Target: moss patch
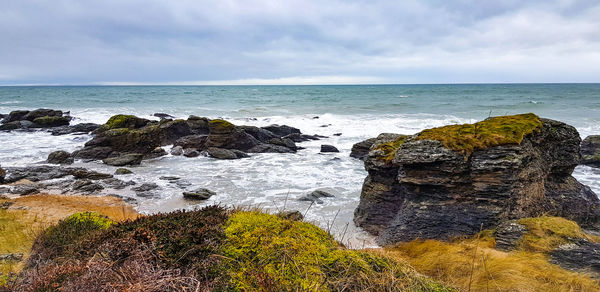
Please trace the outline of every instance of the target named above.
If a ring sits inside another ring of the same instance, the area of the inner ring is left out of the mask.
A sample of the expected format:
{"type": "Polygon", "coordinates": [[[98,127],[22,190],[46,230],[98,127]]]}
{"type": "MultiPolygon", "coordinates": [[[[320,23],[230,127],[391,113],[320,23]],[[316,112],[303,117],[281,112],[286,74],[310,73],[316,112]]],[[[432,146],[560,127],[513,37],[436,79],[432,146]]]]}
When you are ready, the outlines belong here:
{"type": "Polygon", "coordinates": [[[121,114],[113,116],[108,120],[104,126],[105,129],[128,128],[137,128],[142,127],[147,124],[148,120],[143,119],[132,115],[126,115],[121,114]]]}
{"type": "Polygon", "coordinates": [[[382,151],[382,155],[379,156],[378,159],[386,162],[387,163],[391,163],[391,162],[395,157],[395,155],[397,151],[402,145],[405,141],[408,136],[401,136],[392,141],[384,143],[379,144],[374,147],[374,150],[378,150],[382,151]]]}
{"type": "Polygon", "coordinates": [[[532,113],[524,114],[489,118],[483,121],[473,124],[453,125],[430,129],[425,130],[418,134],[417,140],[436,140],[442,142],[444,146],[452,150],[461,152],[468,156],[476,150],[502,145],[511,144],[520,144],[525,136],[532,133],[541,127],[542,123],[539,117],[532,113]]]}
{"type": "Polygon", "coordinates": [[[61,116],[46,116],[42,117],[39,117],[33,120],[33,123],[38,126],[43,127],[53,127],[60,126],[69,125],[70,120],[69,117],[61,116]]]}
{"type": "Polygon", "coordinates": [[[235,126],[231,123],[227,121],[220,119],[209,120],[209,130],[211,134],[223,134],[230,133],[234,130],[235,126]]]}
{"type": "Polygon", "coordinates": [[[542,216],[540,217],[519,219],[518,222],[526,227],[527,231],[523,236],[519,243],[519,248],[529,251],[542,252],[549,252],[561,245],[567,243],[573,239],[582,238],[594,242],[600,242],[600,237],[591,235],[584,233],[580,226],[576,222],[559,217],[542,216]]]}

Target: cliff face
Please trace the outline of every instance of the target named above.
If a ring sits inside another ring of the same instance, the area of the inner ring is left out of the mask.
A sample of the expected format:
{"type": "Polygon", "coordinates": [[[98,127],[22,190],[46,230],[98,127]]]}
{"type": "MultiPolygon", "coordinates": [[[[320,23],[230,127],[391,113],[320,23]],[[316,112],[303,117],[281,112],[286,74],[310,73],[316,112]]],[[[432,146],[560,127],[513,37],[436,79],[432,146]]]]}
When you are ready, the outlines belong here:
{"type": "Polygon", "coordinates": [[[365,167],[369,174],[364,183],[359,206],[355,211],[355,223],[369,232],[378,236],[379,243],[388,244],[420,238],[446,239],[457,236],[476,234],[480,229],[493,228],[505,220],[547,214],[571,219],[586,227],[593,227],[598,222],[600,202],[595,194],[587,187],[576,181],[570,174],[580,161],[579,146],[581,140],[575,128],[557,121],[539,118],[532,114],[491,118],[472,125],[458,125],[426,130],[416,135],[395,140],[375,142],[365,160],[365,167]]]}

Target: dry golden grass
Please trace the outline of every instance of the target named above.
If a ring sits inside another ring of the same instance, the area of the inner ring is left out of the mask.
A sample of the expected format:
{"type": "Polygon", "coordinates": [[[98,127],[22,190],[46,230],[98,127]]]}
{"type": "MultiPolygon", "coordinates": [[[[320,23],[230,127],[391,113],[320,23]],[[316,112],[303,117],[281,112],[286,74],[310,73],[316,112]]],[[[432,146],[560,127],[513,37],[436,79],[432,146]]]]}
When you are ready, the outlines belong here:
{"type": "Polygon", "coordinates": [[[549,252],[561,245],[567,243],[570,239],[581,238],[594,242],[600,242],[600,237],[588,234],[586,234],[576,222],[561,217],[541,216],[533,218],[523,218],[517,221],[526,227],[528,231],[519,243],[519,248],[526,251],[539,252],[549,252]]]}
{"type": "Polygon", "coordinates": [[[417,241],[400,244],[395,247],[386,248],[386,252],[393,257],[405,260],[409,263],[418,271],[435,279],[456,287],[463,291],[586,291],[600,291],[598,283],[586,275],[565,270],[555,265],[549,263],[545,254],[522,251],[508,252],[502,252],[493,248],[495,244],[493,238],[488,236],[483,236],[479,239],[471,239],[448,243],[433,240],[417,241]]]}
{"type": "MultiPolygon", "coordinates": [[[[88,211],[92,211],[109,217],[114,220],[119,221],[136,218],[139,214],[130,206],[126,204],[120,199],[112,197],[43,195],[32,195],[9,199],[0,199],[0,204],[7,202],[13,202],[9,209],[0,209],[0,254],[13,253],[24,253],[24,259],[28,256],[35,237],[49,226],[56,223],[74,213],[88,211]]],[[[15,273],[21,270],[24,261],[17,263],[10,261],[1,261],[0,266],[0,286],[10,272],[15,273]]]]}

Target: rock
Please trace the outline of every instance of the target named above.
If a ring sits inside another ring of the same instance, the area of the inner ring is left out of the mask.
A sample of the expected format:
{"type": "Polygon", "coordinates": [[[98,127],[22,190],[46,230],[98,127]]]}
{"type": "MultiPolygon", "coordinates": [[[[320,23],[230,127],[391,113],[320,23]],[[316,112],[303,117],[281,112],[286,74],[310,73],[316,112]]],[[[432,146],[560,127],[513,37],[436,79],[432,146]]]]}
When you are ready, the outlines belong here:
{"type": "Polygon", "coordinates": [[[295,151],[287,147],[270,144],[261,144],[252,148],[247,151],[249,153],[294,153],[295,151]]]}
{"type": "Polygon", "coordinates": [[[128,154],[124,154],[117,157],[112,157],[104,159],[103,162],[104,163],[108,165],[116,166],[135,165],[139,165],[143,159],[144,155],[135,153],[132,153],[128,154]]]}
{"type": "Polygon", "coordinates": [[[164,113],[155,113],[152,115],[161,119],[174,119],[174,117],[168,114],[164,113]]]}
{"type": "Polygon", "coordinates": [[[161,180],[174,181],[181,179],[179,178],[181,177],[171,176],[162,176],[158,178],[161,180]]]}
{"type": "Polygon", "coordinates": [[[55,151],[49,154],[46,162],[52,164],[71,164],[75,161],[74,160],[70,153],[69,153],[65,151],[55,151]]]}
{"type": "Polygon", "coordinates": [[[239,126],[237,127],[241,129],[255,138],[259,141],[264,143],[268,143],[268,141],[274,138],[278,138],[279,136],[268,130],[261,128],[253,126],[239,126]]]}
{"type": "Polygon", "coordinates": [[[582,141],[581,146],[581,151],[582,159],[581,163],[588,166],[600,168],[600,135],[592,135],[587,137],[582,141]]]}
{"type": "Polygon", "coordinates": [[[75,192],[89,194],[94,193],[103,189],[105,188],[99,184],[93,182],[89,180],[83,179],[82,180],[78,180],[73,183],[72,187],[72,191],[75,192]]]}
{"type": "Polygon", "coordinates": [[[167,153],[162,147],[157,147],[148,154],[143,157],[143,158],[148,159],[160,157],[168,154],[167,153]]]}
{"type": "Polygon", "coordinates": [[[119,190],[122,189],[123,189],[129,186],[135,185],[136,183],[132,181],[124,181],[119,179],[113,178],[108,178],[110,179],[106,179],[102,180],[102,183],[106,185],[107,187],[119,190]]]}
{"type": "Polygon", "coordinates": [[[583,239],[578,239],[573,242],[561,245],[550,253],[550,262],[559,265],[563,268],[580,272],[591,273],[596,278],[600,278],[600,243],[593,242],[583,239]]]}
{"type": "Polygon", "coordinates": [[[171,149],[170,154],[174,156],[178,156],[183,155],[184,152],[182,147],[180,146],[176,146],[171,149]]]}
{"type": "Polygon", "coordinates": [[[187,135],[189,136],[185,136],[178,139],[174,142],[174,147],[180,147],[184,149],[187,148],[203,149],[206,142],[208,138],[208,135],[187,135]]]}
{"type": "MultiPolygon", "coordinates": [[[[22,117],[21,120],[26,120],[30,121],[35,122],[36,119],[41,118],[59,117],[63,117],[63,114],[63,112],[59,110],[45,109],[37,109],[29,112],[22,117]]],[[[71,117],[65,116],[64,116],[65,119],[66,117],[69,121],[71,117]]]]}
{"type": "Polygon", "coordinates": [[[218,159],[236,159],[239,157],[233,151],[226,149],[210,147],[206,149],[206,151],[209,156],[218,159]]]}
{"type": "Polygon", "coordinates": [[[322,198],[331,197],[335,197],[335,196],[327,192],[320,190],[316,190],[304,196],[299,198],[298,201],[307,201],[314,202],[320,204],[324,202],[320,199],[322,198]]]}
{"type": "Polygon", "coordinates": [[[17,194],[21,196],[22,196],[39,193],[39,190],[41,186],[38,184],[33,184],[30,183],[26,184],[22,184],[16,185],[12,188],[11,193],[13,194],[17,194]]]}
{"type": "Polygon", "coordinates": [[[517,244],[522,237],[528,230],[524,226],[520,224],[515,220],[510,220],[501,223],[494,232],[494,234],[496,245],[496,249],[504,251],[511,251],[517,249],[517,244]]]}
{"type": "Polygon", "coordinates": [[[297,134],[301,134],[301,132],[299,129],[285,125],[279,125],[275,124],[270,126],[262,127],[262,128],[271,132],[279,137],[281,137],[295,133],[297,134]]]}
{"type": "Polygon", "coordinates": [[[6,254],[0,254],[0,261],[14,261],[18,262],[22,260],[23,258],[23,253],[10,253],[6,254]]]}
{"type": "Polygon", "coordinates": [[[11,183],[16,182],[22,179],[26,179],[34,182],[60,178],[70,175],[75,170],[70,168],[65,168],[53,166],[45,166],[10,167],[5,169],[7,173],[4,179],[5,183],[11,183]]]}
{"type": "Polygon", "coordinates": [[[238,158],[246,158],[251,157],[248,154],[242,151],[233,149],[234,150],[229,150],[232,151],[237,157],[238,158]]]}
{"type": "Polygon", "coordinates": [[[237,128],[232,124],[226,121],[217,119],[209,121],[209,135],[205,144],[206,149],[210,147],[228,149],[233,149],[245,151],[262,143],[242,129],[237,128]]]}
{"type": "Polygon", "coordinates": [[[362,160],[367,156],[370,148],[377,140],[377,138],[371,138],[357,143],[352,146],[351,150],[350,157],[356,158],[362,160]]]}
{"type": "Polygon", "coordinates": [[[183,192],[183,197],[187,199],[198,200],[204,200],[208,199],[212,196],[216,195],[216,193],[210,190],[204,188],[200,188],[190,192],[183,192]]]}
{"type": "Polygon", "coordinates": [[[111,147],[87,147],[80,150],[74,151],[72,154],[72,156],[79,159],[94,160],[100,160],[109,157],[113,150],[111,147]]]}
{"type": "Polygon", "coordinates": [[[91,123],[82,123],[78,124],[69,126],[63,126],[54,128],[51,130],[51,134],[56,136],[58,135],[62,135],[80,133],[89,133],[94,131],[100,127],[100,125],[99,124],[91,123]]]}
{"type": "Polygon", "coordinates": [[[269,144],[271,144],[286,147],[290,149],[294,152],[298,149],[297,148],[293,140],[286,138],[273,138],[268,141],[269,144]]]}
{"type": "Polygon", "coordinates": [[[14,121],[10,122],[7,122],[0,125],[0,130],[5,131],[15,130],[18,129],[22,128],[21,123],[20,121],[14,121]]]}
{"type": "Polygon", "coordinates": [[[71,118],[72,117],[64,116],[45,116],[43,117],[39,117],[34,119],[33,121],[33,125],[30,126],[33,128],[48,128],[62,126],[69,125],[71,118]]]}
{"type": "Polygon", "coordinates": [[[196,157],[200,155],[200,152],[196,150],[198,149],[192,148],[188,148],[183,150],[183,156],[193,158],[191,157],[196,157]]]}
{"type": "Polygon", "coordinates": [[[131,174],[134,173],[130,170],[126,168],[117,168],[115,172],[115,175],[120,175],[131,174]]]}
{"type": "Polygon", "coordinates": [[[138,192],[146,192],[154,190],[159,188],[159,186],[155,183],[143,183],[143,184],[137,187],[132,188],[133,191],[138,192]]]}
{"type": "Polygon", "coordinates": [[[283,211],[276,214],[276,216],[280,217],[287,220],[297,221],[301,221],[305,218],[304,217],[300,212],[296,210],[291,210],[293,211],[283,211]]]}
{"type": "Polygon", "coordinates": [[[313,140],[318,140],[322,138],[327,138],[326,136],[314,135],[308,135],[297,133],[291,133],[293,134],[286,135],[280,138],[282,138],[289,139],[296,143],[308,141],[313,140]]]}
{"type": "Polygon", "coordinates": [[[98,180],[112,178],[113,176],[109,174],[101,173],[81,168],[76,168],[78,169],[70,169],[70,174],[74,176],[75,178],[80,179],[98,180]]]}
{"type": "Polygon", "coordinates": [[[322,146],[321,144],[321,148],[320,152],[323,153],[339,152],[339,151],[336,147],[331,145],[323,144],[322,146]]]}
{"type": "Polygon", "coordinates": [[[9,123],[17,121],[24,120],[25,115],[26,115],[31,111],[23,110],[17,110],[9,113],[2,121],[4,124],[9,123]]]}
{"type": "Polygon", "coordinates": [[[191,115],[190,117],[189,115],[187,122],[193,134],[200,135],[207,135],[209,132],[209,119],[204,117],[200,117],[191,115]]]}
{"type": "Polygon", "coordinates": [[[4,179],[6,175],[6,171],[0,166],[0,184],[4,183],[4,179]]]}
{"type": "Polygon", "coordinates": [[[600,200],[589,188],[576,181],[571,175],[573,170],[579,163],[579,150],[580,138],[575,128],[557,121],[539,118],[532,114],[490,118],[474,125],[449,126],[425,131],[413,136],[403,137],[384,143],[374,144],[364,162],[368,175],[363,185],[360,202],[354,214],[355,224],[377,237],[377,242],[383,245],[416,239],[447,239],[459,236],[470,236],[479,232],[480,228],[491,229],[508,220],[545,214],[563,217],[575,221],[585,228],[597,229],[600,216],[600,200]]]}
{"type": "Polygon", "coordinates": [[[186,121],[181,119],[175,120],[161,120],[158,127],[158,134],[160,137],[160,145],[167,145],[172,144],[178,139],[185,136],[192,135],[193,133],[189,125],[186,121]]]}

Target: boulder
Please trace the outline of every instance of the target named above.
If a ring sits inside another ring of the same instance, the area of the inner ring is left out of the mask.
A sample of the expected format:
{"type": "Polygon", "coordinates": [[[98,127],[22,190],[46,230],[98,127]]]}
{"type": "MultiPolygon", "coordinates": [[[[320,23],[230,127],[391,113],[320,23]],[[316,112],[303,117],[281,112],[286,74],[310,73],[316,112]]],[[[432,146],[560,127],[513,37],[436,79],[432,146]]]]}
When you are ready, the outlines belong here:
{"type": "Polygon", "coordinates": [[[113,178],[113,176],[109,174],[102,173],[82,168],[70,168],[72,169],[68,169],[68,172],[76,178],[78,179],[99,180],[104,179],[113,178]]]}
{"type": "Polygon", "coordinates": [[[62,126],[69,125],[71,118],[72,117],[66,116],[42,116],[44,117],[39,117],[34,119],[33,121],[33,125],[30,126],[33,128],[48,128],[62,126]]]}
{"type": "Polygon", "coordinates": [[[137,165],[140,164],[144,156],[145,155],[134,153],[128,153],[130,154],[125,154],[115,157],[110,157],[103,160],[103,163],[114,166],[137,165]]]}
{"type": "Polygon", "coordinates": [[[550,262],[559,265],[563,268],[580,272],[592,274],[596,279],[600,278],[600,243],[596,242],[591,242],[585,239],[578,239],[562,245],[550,253],[550,262]]]}
{"type": "Polygon", "coordinates": [[[237,127],[241,129],[255,138],[259,141],[264,143],[268,143],[269,140],[280,137],[272,132],[263,128],[261,128],[253,126],[239,126],[237,127]]]}
{"type": "Polygon", "coordinates": [[[94,131],[100,127],[100,125],[99,124],[91,123],[81,123],[75,125],[58,127],[54,128],[51,130],[51,134],[56,136],[59,135],[74,134],[78,134],[89,133],[94,131]]]}
{"type": "Polygon", "coordinates": [[[111,147],[85,147],[85,148],[75,151],[72,153],[73,157],[80,159],[91,160],[100,160],[109,157],[113,150],[111,147]]]}
{"type": "Polygon", "coordinates": [[[334,197],[336,197],[335,196],[327,192],[320,190],[316,190],[304,196],[299,198],[298,201],[307,201],[314,202],[320,204],[324,203],[323,202],[320,198],[334,197]]]}
{"type": "Polygon", "coordinates": [[[7,123],[23,120],[24,120],[25,115],[26,115],[31,111],[23,110],[17,110],[9,113],[2,121],[2,122],[6,124],[7,123]]]}
{"type": "Polygon", "coordinates": [[[283,211],[276,213],[277,216],[287,220],[296,221],[301,221],[305,218],[304,217],[299,211],[295,210],[290,210],[292,211],[283,211]]]}
{"type": "Polygon", "coordinates": [[[200,188],[193,191],[187,192],[183,192],[183,196],[185,199],[198,200],[206,200],[215,195],[216,195],[216,193],[212,191],[205,188],[200,188]]]}
{"type": "Polygon", "coordinates": [[[592,135],[587,137],[582,141],[581,146],[581,151],[582,159],[581,163],[588,166],[600,168],[600,135],[592,135]]]}
{"type": "Polygon", "coordinates": [[[174,142],[174,147],[178,146],[185,149],[186,148],[190,148],[203,149],[206,142],[208,138],[208,135],[187,135],[189,136],[185,136],[178,139],[174,142]]]}
{"type": "Polygon", "coordinates": [[[0,130],[5,131],[15,130],[18,129],[22,128],[21,121],[10,121],[12,122],[7,122],[0,125],[0,130]]]}
{"type": "MultiPolygon", "coordinates": [[[[47,109],[38,109],[29,112],[23,116],[22,116],[21,120],[26,120],[30,121],[35,122],[36,119],[46,117],[63,117],[63,116],[63,112],[59,110],[47,109]]],[[[66,118],[68,118],[68,116],[64,116],[66,118]]]]}
{"type": "Polygon", "coordinates": [[[104,189],[104,187],[97,183],[96,183],[89,180],[83,179],[82,180],[78,180],[73,183],[72,187],[72,191],[74,192],[86,194],[90,194],[95,193],[103,189],[104,189]]]}
{"type": "Polygon", "coordinates": [[[145,159],[148,159],[160,157],[166,155],[168,155],[167,154],[166,150],[161,147],[157,147],[149,153],[142,157],[145,159]]]}
{"type": "Polygon", "coordinates": [[[231,149],[246,151],[257,145],[261,144],[261,142],[243,130],[244,129],[237,128],[232,124],[223,120],[218,119],[209,121],[209,135],[204,146],[207,148],[212,147],[216,148],[231,149]]]}
{"type": "Polygon", "coordinates": [[[260,144],[248,150],[245,152],[252,153],[292,153],[297,152],[293,150],[284,146],[275,145],[271,144],[260,144]]]}
{"type": "Polygon", "coordinates": [[[301,134],[301,132],[299,129],[285,125],[281,125],[273,124],[274,125],[267,126],[262,128],[271,132],[279,137],[281,137],[292,134],[296,133],[297,134],[301,134]]]}
{"type": "Polygon", "coordinates": [[[139,193],[142,192],[146,192],[158,189],[160,187],[155,183],[143,183],[143,184],[137,187],[132,188],[132,190],[139,193]]]}
{"type": "Polygon", "coordinates": [[[192,158],[193,157],[198,157],[200,154],[200,152],[196,150],[198,149],[192,148],[186,148],[188,149],[184,149],[182,155],[183,153],[183,156],[192,158]]]}
{"type": "Polygon", "coordinates": [[[134,173],[130,170],[126,168],[117,168],[115,172],[115,175],[122,175],[131,174],[134,173]]]}
{"type": "Polygon", "coordinates": [[[394,140],[373,145],[365,161],[365,165],[368,175],[364,182],[359,205],[353,214],[356,225],[377,236],[379,244],[388,244],[420,238],[447,239],[459,236],[469,236],[479,232],[480,228],[491,229],[508,220],[545,214],[568,218],[587,228],[597,228],[600,217],[600,200],[589,188],[576,181],[571,175],[573,170],[579,163],[579,149],[580,139],[576,129],[561,122],[540,118],[531,113],[513,116],[495,117],[475,124],[455,125],[426,130],[412,136],[400,136],[394,140]]]}
{"type": "Polygon", "coordinates": [[[174,156],[178,156],[183,155],[184,151],[182,147],[180,146],[176,146],[174,147],[170,150],[170,154],[174,156]]]}
{"type": "Polygon", "coordinates": [[[160,118],[161,119],[174,119],[174,117],[168,114],[164,113],[154,113],[153,116],[156,117],[160,118]]]}
{"type": "Polygon", "coordinates": [[[289,139],[296,143],[309,141],[314,140],[318,140],[322,138],[327,138],[326,136],[314,135],[309,135],[298,133],[291,133],[293,134],[286,135],[280,138],[289,139]]]}
{"type": "Polygon", "coordinates": [[[0,184],[4,183],[4,179],[6,175],[6,171],[0,166],[0,184]]]}
{"type": "Polygon", "coordinates": [[[269,144],[271,144],[286,147],[290,149],[295,152],[297,150],[297,146],[295,144],[293,140],[286,138],[273,138],[268,141],[269,144]]]}
{"type": "Polygon", "coordinates": [[[227,149],[218,148],[212,147],[210,147],[206,149],[207,154],[211,157],[218,159],[237,159],[238,157],[235,152],[232,151],[227,149]]]}
{"type": "Polygon", "coordinates": [[[337,147],[331,145],[323,144],[321,147],[320,152],[323,153],[335,153],[340,151],[336,148],[337,147]]]}
{"type": "Polygon", "coordinates": [[[181,119],[175,120],[161,120],[158,126],[158,136],[159,134],[161,139],[160,141],[160,145],[167,145],[172,144],[178,139],[184,136],[193,134],[190,127],[186,121],[181,119]]]}
{"type": "Polygon", "coordinates": [[[49,154],[46,162],[52,164],[71,164],[75,161],[74,160],[70,153],[69,153],[65,151],[55,151],[49,154]]]}

